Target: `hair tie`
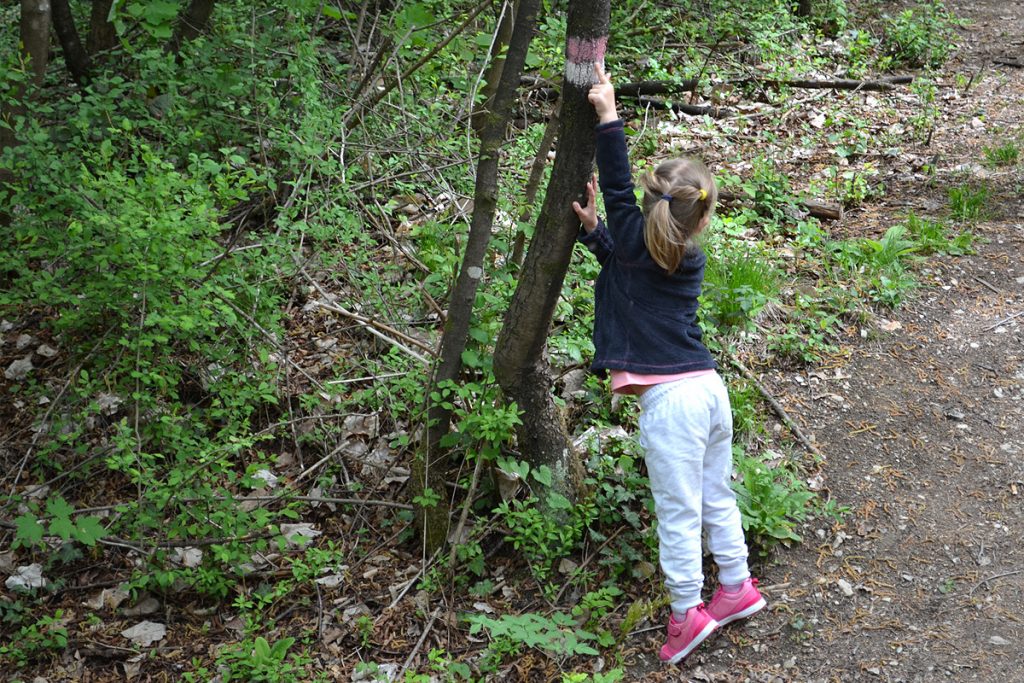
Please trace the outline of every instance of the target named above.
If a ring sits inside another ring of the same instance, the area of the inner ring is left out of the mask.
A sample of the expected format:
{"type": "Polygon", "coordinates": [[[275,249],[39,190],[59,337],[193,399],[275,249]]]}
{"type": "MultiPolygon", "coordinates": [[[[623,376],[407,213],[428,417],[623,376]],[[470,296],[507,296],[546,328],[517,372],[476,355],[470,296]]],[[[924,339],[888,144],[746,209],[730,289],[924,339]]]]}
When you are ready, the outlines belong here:
{"type": "Polygon", "coordinates": [[[672,199],[673,199],[672,195],[671,195],[667,193],[661,195],[661,199],[666,201],[667,202],[671,203],[672,199]]]}
{"type": "Polygon", "coordinates": [[[701,188],[699,197],[701,201],[703,201],[707,198],[708,194],[706,190],[703,188],[701,188]]]}

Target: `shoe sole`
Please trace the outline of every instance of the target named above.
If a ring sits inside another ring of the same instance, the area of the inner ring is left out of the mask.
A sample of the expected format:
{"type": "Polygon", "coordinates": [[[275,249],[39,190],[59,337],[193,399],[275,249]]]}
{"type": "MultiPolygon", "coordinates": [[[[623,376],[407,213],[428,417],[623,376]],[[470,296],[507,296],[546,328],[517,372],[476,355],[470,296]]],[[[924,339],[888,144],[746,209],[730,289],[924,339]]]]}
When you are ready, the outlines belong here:
{"type": "Polygon", "coordinates": [[[718,622],[720,626],[724,626],[733,622],[750,616],[758,612],[766,606],[766,602],[762,596],[757,602],[742,610],[729,616],[718,622]]]}
{"type": "Polygon", "coordinates": [[[663,661],[667,664],[675,664],[682,660],[715,631],[719,624],[712,620],[705,627],[690,643],[688,646],[668,659],[663,661]]]}

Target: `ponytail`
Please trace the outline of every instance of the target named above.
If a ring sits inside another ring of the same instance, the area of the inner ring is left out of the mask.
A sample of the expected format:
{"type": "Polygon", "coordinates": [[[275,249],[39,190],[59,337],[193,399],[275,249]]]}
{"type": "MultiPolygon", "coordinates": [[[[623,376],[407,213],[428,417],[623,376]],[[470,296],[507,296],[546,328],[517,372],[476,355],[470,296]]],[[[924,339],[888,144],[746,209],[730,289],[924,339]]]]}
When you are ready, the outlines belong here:
{"type": "Polygon", "coordinates": [[[674,272],[679,266],[701,226],[701,221],[712,213],[717,199],[717,189],[710,173],[701,162],[693,159],[675,159],[661,164],[652,172],[641,177],[640,184],[644,190],[642,208],[645,215],[644,237],[647,248],[653,260],[668,273],[674,272]]]}

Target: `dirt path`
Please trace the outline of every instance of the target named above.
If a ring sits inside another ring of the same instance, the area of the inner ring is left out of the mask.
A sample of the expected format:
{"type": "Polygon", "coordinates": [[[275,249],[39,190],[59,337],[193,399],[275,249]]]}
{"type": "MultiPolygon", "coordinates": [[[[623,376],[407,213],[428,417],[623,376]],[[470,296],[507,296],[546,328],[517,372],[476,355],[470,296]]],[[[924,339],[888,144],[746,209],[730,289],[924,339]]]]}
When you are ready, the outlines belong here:
{"type": "MultiPolygon", "coordinates": [[[[852,510],[841,523],[818,522],[803,529],[804,544],[780,553],[761,572],[771,608],[749,623],[729,627],[679,669],[659,670],[655,661],[633,661],[636,680],[845,682],[1024,681],[1024,224],[1021,165],[1011,172],[991,173],[977,169],[994,192],[991,218],[974,230],[987,240],[972,257],[934,259],[914,300],[892,316],[902,329],[858,345],[849,364],[843,368],[764,377],[772,392],[817,440],[827,458],[821,471],[832,497],[852,510]]],[[[1011,136],[1020,140],[1024,110],[1024,70],[992,64],[996,57],[1024,60],[1024,2],[947,2],[974,25],[963,29],[960,56],[948,66],[940,96],[946,104],[930,148],[920,153],[936,154],[937,181],[930,188],[919,182],[889,187],[884,209],[891,224],[911,206],[921,213],[945,205],[947,187],[964,183],[963,166],[980,162],[981,148],[1011,136]],[[966,98],[953,76],[957,72],[974,78],[966,98]]],[[[650,639],[650,653],[661,633],[636,637],[650,639]]]]}

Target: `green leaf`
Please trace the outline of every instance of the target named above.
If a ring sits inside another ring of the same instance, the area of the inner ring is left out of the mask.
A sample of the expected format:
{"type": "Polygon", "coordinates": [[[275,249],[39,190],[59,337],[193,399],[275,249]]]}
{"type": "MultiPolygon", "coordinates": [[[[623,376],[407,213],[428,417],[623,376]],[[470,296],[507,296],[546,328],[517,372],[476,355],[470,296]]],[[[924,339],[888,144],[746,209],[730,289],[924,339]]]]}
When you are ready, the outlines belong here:
{"type": "Polygon", "coordinates": [[[54,496],[47,500],[46,509],[49,515],[58,518],[69,518],[74,512],[74,508],[69,505],[61,496],[54,496]]]}
{"type": "Polygon", "coordinates": [[[552,471],[547,465],[541,465],[541,466],[533,470],[532,475],[537,481],[546,486],[551,486],[552,482],[552,471]]]}
{"type": "Polygon", "coordinates": [[[336,20],[340,20],[342,17],[340,10],[333,6],[334,5],[324,4],[322,8],[322,13],[327,17],[336,20]]]}
{"type": "Polygon", "coordinates": [[[25,513],[15,519],[16,531],[16,539],[23,545],[33,545],[41,543],[45,530],[36,517],[30,513],[25,513]]]}
{"type": "Polygon", "coordinates": [[[75,539],[90,547],[94,546],[98,540],[107,535],[106,529],[102,526],[100,519],[94,516],[86,516],[78,519],[77,523],[74,528],[74,534],[75,539]]]}
{"type": "Polygon", "coordinates": [[[51,535],[59,536],[64,540],[70,540],[75,530],[74,525],[68,517],[56,517],[50,522],[49,531],[51,535]]]}

